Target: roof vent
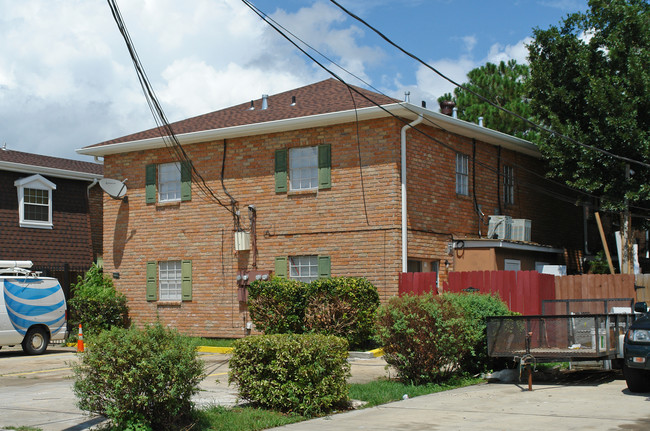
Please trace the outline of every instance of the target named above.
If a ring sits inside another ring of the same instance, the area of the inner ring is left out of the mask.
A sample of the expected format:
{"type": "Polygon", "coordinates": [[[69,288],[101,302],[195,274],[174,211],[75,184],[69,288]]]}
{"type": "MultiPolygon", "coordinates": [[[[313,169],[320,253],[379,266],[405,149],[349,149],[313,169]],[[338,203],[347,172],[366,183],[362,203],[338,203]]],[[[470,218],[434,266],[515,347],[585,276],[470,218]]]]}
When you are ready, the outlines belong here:
{"type": "Polygon", "coordinates": [[[253,110],[255,109],[254,106],[254,102],[252,99],[251,101],[249,110],[253,110]]]}
{"type": "Polygon", "coordinates": [[[421,103],[422,108],[426,108],[426,101],[422,100],[421,103]]]}
{"type": "Polygon", "coordinates": [[[262,97],[262,108],[260,109],[264,110],[268,109],[268,96],[267,94],[263,94],[262,97]]]}
{"type": "Polygon", "coordinates": [[[478,124],[480,127],[484,127],[484,121],[483,123],[484,118],[481,116],[482,117],[478,117],[478,124]]]}
{"type": "Polygon", "coordinates": [[[449,100],[444,100],[440,102],[440,112],[445,115],[452,116],[454,107],[455,107],[455,103],[453,101],[449,100]]]}
{"type": "Polygon", "coordinates": [[[296,96],[294,96],[296,95],[292,96],[291,102],[291,106],[295,106],[296,104],[296,96]]]}
{"type": "Polygon", "coordinates": [[[404,96],[405,94],[404,100],[406,103],[410,103],[410,91],[405,91],[404,96]]]}
{"type": "Polygon", "coordinates": [[[454,118],[458,118],[458,108],[456,107],[454,107],[452,111],[452,117],[454,118]]]}

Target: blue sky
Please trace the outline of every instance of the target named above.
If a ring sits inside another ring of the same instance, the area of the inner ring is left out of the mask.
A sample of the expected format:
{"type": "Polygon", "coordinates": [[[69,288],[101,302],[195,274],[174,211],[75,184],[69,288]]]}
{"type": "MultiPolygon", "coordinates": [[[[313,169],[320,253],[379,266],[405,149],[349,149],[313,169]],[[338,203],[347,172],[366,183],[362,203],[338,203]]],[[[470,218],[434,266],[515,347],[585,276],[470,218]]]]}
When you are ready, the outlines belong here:
{"type": "MultiPolygon", "coordinates": [[[[155,126],[123,42],[104,0],[0,0],[0,129],[0,144],[15,150],[90,161],[73,150],[155,126]]],[[[122,14],[149,78],[169,119],[174,121],[319,81],[329,77],[271,30],[239,0],[118,0],[122,14]]],[[[567,14],[586,10],[588,2],[579,0],[512,1],[398,0],[340,0],[340,3],[376,27],[395,42],[459,82],[464,82],[467,71],[484,64],[513,58],[525,63],[525,45],[534,27],[545,28],[559,23],[567,14]]],[[[413,104],[425,99],[430,107],[435,106],[437,97],[453,88],[450,84],[396,50],[326,0],[252,0],[255,5],[330,58],[384,93],[400,99],[409,90],[413,104]]],[[[352,84],[365,85],[343,72],[336,72],[352,84]]]]}

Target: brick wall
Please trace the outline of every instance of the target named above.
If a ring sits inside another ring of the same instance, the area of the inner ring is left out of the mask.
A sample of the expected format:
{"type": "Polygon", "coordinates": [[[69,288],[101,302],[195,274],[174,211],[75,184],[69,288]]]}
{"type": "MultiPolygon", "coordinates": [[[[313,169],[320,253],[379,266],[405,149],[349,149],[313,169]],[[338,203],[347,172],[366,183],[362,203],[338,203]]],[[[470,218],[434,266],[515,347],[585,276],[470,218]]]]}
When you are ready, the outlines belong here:
{"type": "MultiPolygon", "coordinates": [[[[398,275],[401,270],[400,161],[400,122],[396,120],[371,120],[358,123],[359,143],[355,123],[227,140],[224,186],[239,204],[241,226],[249,230],[248,205],[255,205],[257,214],[258,269],[274,270],[275,257],[297,255],[330,255],[332,276],[365,276],[377,287],[383,300],[397,293],[398,275]],[[275,193],[274,156],[277,149],[319,145],[324,143],[331,144],[331,189],[314,192],[275,193]]],[[[198,185],[193,183],[191,201],[169,204],[145,204],[145,168],[147,164],[172,162],[174,158],[167,148],[151,151],[105,156],[105,177],[129,180],[128,201],[119,202],[104,196],[104,257],[106,273],[120,273],[115,285],[127,294],[132,317],[137,323],[152,322],[156,317],[188,334],[217,337],[236,337],[244,335],[247,313],[237,300],[236,276],[238,270],[252,268],[251,252],[234,253],[233,218],[227,210],[200,192],[198,185]],[[191,259],[193,267],[193,300],[180,303],[147,302],[145,296],[146,262],[191,259]]],[[[455,152],[409,132],[408,156],[409,176],[409,257],[441,261],[441,279],[446,277],[446,247],[452,235],[473,235],[479,230],[472,196],[458,197],[455,192],[455,152]]],[[[220,183],[224,141],[187,145],[185,150],[209,186],[226,205],[229,201],[220,183]]],[[[484,165],[476,168],[476,196],[488,215],[496,205],[496,147],[476,142],[477,161],[484,165]]],[[[554,211],[536,202],[536,197],[521,197],[505,214],[537,220],[538,215],[554,211]],[[523,207],[535,204],[532,210],[523,207]]],[[[429,128],[429,132],[471,157],[473,141],[429,128]]],[[[554,238],[543,222],[533,221],[534,240],[541,241],[554,238]]],[[[535,166],[537,161],[502,150],[502,158],[535,166]]]]}

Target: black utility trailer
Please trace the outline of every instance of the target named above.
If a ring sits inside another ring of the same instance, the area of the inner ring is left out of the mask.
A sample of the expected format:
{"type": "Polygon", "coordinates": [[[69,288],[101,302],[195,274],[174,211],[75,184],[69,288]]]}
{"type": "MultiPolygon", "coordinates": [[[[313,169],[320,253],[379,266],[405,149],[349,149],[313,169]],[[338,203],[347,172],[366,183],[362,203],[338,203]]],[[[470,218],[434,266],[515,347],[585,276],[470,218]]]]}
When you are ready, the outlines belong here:
{"type": "Polygon", "coordinates": [[[572,314],[567,315],[505,316],[487,317],[487,333],[488,353],[491,357],[510,358],[522,362],[555,362],[589,360],[609,360],[622,358],[622,337],[634,319],[634,314],[572,314]]]}

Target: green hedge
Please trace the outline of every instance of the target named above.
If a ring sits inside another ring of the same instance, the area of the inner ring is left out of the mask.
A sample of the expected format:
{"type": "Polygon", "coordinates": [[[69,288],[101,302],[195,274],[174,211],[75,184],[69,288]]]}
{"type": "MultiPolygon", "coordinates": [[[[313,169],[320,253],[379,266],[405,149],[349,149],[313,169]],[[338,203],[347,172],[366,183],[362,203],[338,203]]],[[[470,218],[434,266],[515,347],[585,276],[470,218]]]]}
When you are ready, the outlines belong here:
{"type": "Polygon", "coordinates": [[[456,303],[445,296],[427,295],[417,296],[392,297],[389,302],[378,310],[377,334],[384,348],[386,362],[395,367],[401,380],[406,383],[418,384],[435,383],[443,381],[459,371],[460,362],[470,350],[469,322],[464,318],[464,310],[456,303]]]}
{"type": "Polygon", "coordinates": [[[115,327],[99,334],[87,343],[86,351],[80,355],[80,362],[72,365],[75,379],[73,388],[80,409],[107,417],[117,429],[157,430],[161,429],[170,430],[183,429],[192,421],[193,405],[190,397],[199,391],[198,386],[204,376],[204,366],[192,344],[175,331],[166,329],[160,323],[143,329],[125,329],[115,327]]]}
{"type": "Polygon", "coordinates": [[[250,315],[257,329],[267,334],[304,333],[304,313],[307,297],[307,284],[295,280],[272,277],[267,281],[255,280],[248,288],[248,308],[250,315]]]}
{"type": "Polygon", "coordinates": [[[474,293],[462,294],[445,293],[442,296],[462,308],[469,325],[469,337],[468,341],[470,349],[460,360],[460,366],[463,371],[470,374],[475,374],[487,371],[493,367],[494,361],[488,356],[487,347],[487,331],[486,318],[489,316],[507,316],[515,314],[509,310],[507,305],[496,295],[474,293]]]}
{"type": "Polygon", "coordinates": [[[379,305],[379,296],[376,288],[365,278],[338,277],[319,279],[308,284],[295,281],[273,277],[268,281],[254,281],[249,288],[249,309],[250,315],[257,328],[267,334],[294,333],[315,333],[340,336],[347,339],[351,347],[366,346],[373,337],[376,312],[379,305]]]}
{"type": "Polygon", "coordinates": [[[233,355],[230,360],[229,383],[236,383],[239,389],[239,397],[265,408],[311,416],[321,415],[338,408],[345,408],[348,403],[348,390],[346,379],[350,374],[350,367],[347,361],[348,347],[347,341],[339,337],[314,334],[279,334],[254,336],[238,340],[235,344],[233,355]]]}
{"type": "MultiPolygon", "coordinates": [[[[69,323],[74,329],[81,323],[85,335],[95,335],[114,326],[121,327],[127,327],[129,323],[128,316],[127,300],[125,295],[117,291],[111,279],[103,274],[102,270],[93,264],[83,278],[79,277],[78,283],[72,286],[72,297],[68,302],[70,313],[69,323]]],[[[71,336],[77,335],[75,331],[71,336]]]]}

